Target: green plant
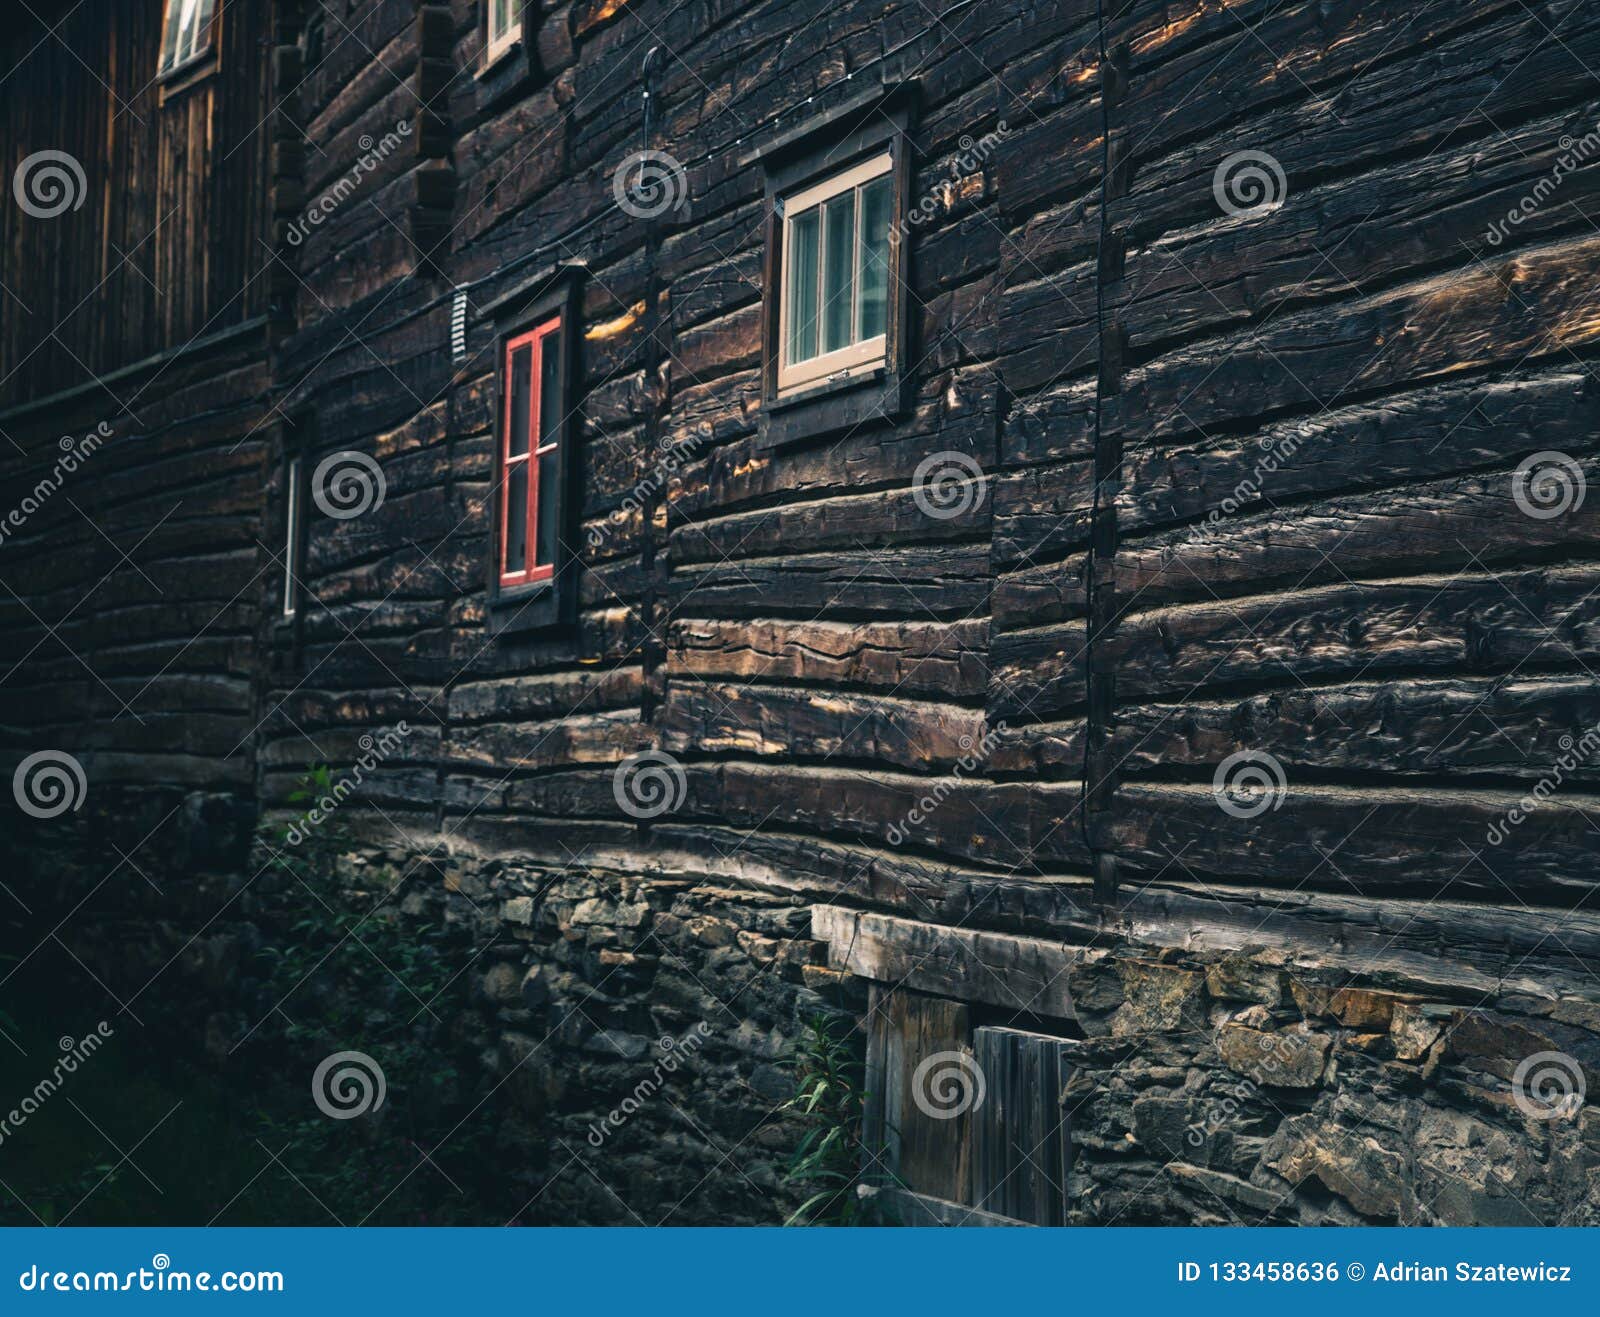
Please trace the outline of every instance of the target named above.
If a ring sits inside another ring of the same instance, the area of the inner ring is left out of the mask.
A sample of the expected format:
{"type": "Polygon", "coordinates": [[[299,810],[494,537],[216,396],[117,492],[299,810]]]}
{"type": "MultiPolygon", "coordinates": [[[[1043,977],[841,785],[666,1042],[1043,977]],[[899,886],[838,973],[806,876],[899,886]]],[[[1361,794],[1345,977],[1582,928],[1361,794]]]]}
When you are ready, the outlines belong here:
{"type": "Polygon", "coordinates": [[[278,1073],[296,1078],[256,1114],[262,1142],[294,1150],[294,1172],[330,1213],[349,1224],[377,1211],[374,1222],[441,1223],[491,1219],[499,1209],[486,1203],[503,1187],[494,1183],[496,1110],[461,1077],[475,1068],[454,1063],[452,1053],[468,1051],[460,1033],[473,1014],[465,969],[472,959],[445,928],[399,911],[401,877],[368,869],[359,895],[340,882],[339,862],[352,843],[336,814],[309,823],[304,810],[335,793],[330,770],[320,764],[309,769],[287,801],[301,814],[288,828],[264,823],[258,832],[267,865],[285,878],[284,892],[296,914],[259,951],[260,997],[269,1021],[253,1044],[278,1073]],[[333,1120],[311,1100],[311,1079],[321,1061],[343,1051],[370,1056],[386,1087],[384,1102],[352,1120],[333,1120]]]}
{"type": "MultiPolygon", "coordinates": [[[[307,813],[324,798],[343,799],[328,767],[307,769],[279,814],[258,824],[251,882],[231,910],[240,916],[239,959],[227,961],[226,994],[202,1000],[144,994],[137,1023],[114,1016],[115,1034],[63,1092],[2,1141],[10,1195],[0,1190],[0,1224],[120,1225],[154,1221],[189,1225],[422,1224],[501,1225],[524,1214],[529,1184],[509,1172],[502,1139],[520,1135],[515,1109],[479,1060],[491,1037],[471,992],[478,956],[470,926],[400,911],[404,878],[359,853],[338,809],[307,813]],[[385,1100],[351,1119],[333,1119],[315,1100],[312,1080],[324,1062],[338,1052],[364,1052],[384,1073],[385,1100]],[[207,1050],[180,1045],[196,1037],[195,1020],[214,1009],[228,1045],[207,1050]]],[[[0,1014],[0,1093],[32,1090],[62,1035],[77,1036],[105,1005],[101,984],[60,979],[40,956],[19,964],[8,999],[39,1004],[14,1020],[0,1014]]]]}
{"type": "Polygon", "coordinates": [[[795,1116],[804,1131],[785,1171],[785,1183],[810,1193],[785,1221],[785,1225],[862,1225],[868,1208],[858,1192],[865,1154],[861,1131],[865,1095],[862,1086],[865,1071],[848,1026],[817,1017],[806,1024],[789,1065],[794,1069],[795,1093],[781,1109],[795,1116]]]}

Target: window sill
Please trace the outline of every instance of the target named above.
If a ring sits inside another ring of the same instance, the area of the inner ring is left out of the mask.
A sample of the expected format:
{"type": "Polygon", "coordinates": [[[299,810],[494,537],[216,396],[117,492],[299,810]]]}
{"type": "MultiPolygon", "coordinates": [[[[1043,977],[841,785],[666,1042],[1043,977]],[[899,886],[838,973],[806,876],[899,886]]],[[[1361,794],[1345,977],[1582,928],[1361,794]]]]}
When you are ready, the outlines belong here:
{"type": "Polygon", "coordinates": [[[886,370],[887,362],[881,350],[871,359],[780,388],[768,406],[774,409],[780,409],[792,403],[806,401],[814,397],[829,394],[873,378],[882,378],[886,370]]]}
{"type": "Polygon", "coordinates": [[[540,581],[499,590],[490,601],[487,620],[489,633],[494,636],[512,636],[554,628],[562,624],[560,601],[556,587],[556,576],[540,581]]]}
{"type": "Polygon", "coordinates": [[[491,54],[486,51],[473,72],[476,109],[479,114],[494,113],[534,88],[541,72],[536,52],[528,39],[525,27],[524,32],[491,54]]]}
{"type": "Polygon", "coordinates": [[[499,48],[485,54],[475,71],[475,76],[480,82],[499,73],[513,55],[522,52],[524,44],[522,37],[518,36],[503,44],[499,48]]]}
{"type": "Polygon", "coordinates": [[[822,381],[767,401],[762,413],[757,447],[771,449],[857,426],[896,419],[906,411],[903,378],[880,365],[839,378],[822,381]]]}
{"type": "Polygon", "coordinates": [[[216,49],[212,47],[159,75],[159,105],[164,106],[171,100],[191,90],[218,73],[220,64],[216,49]]]}

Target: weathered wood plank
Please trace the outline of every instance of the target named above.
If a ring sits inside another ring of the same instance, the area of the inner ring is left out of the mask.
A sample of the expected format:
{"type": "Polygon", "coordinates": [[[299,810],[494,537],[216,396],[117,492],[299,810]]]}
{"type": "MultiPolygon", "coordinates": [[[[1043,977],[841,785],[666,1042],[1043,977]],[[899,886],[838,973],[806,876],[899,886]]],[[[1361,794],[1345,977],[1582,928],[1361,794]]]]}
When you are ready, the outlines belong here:
{"type": "Polygon", "coordinates": [[[921,694],[961,697],[981,696],[986,684],[987,621],[978,619],[945,623],[919,620],[877,623],[811,622],[765,618],[738,621],[684,617],[672,623],[668,653],[668,676],[687,674],[699,676],[829,684],[838,687],[888,688],[907,696],[921,694]]]}
{"type": "Polygon", "coordinates": [[[829,944],[829,965],[873,980],[963,1001],[983,1002],[1013,1010],[1071,1019],[1075,1014],[1065,981],[1072,966],[1092,951],[1009,935],[940,927],[822,904],[813,909],[812,936],[829,944]]]}
{"type": "Polygon", "coordinates": [[[1487,575],[1471,573],[1319,586],[1284,595],[1261,595],[1140,612],[1126,618],[1104,641],[1106,656],[1117,670],[1119,697],[1196,692],[1206,687],[1249,683],[1293,687],[1318,678],[1509,671],[1525,661],[1554,666],[1592,663],[1600,650],[1600,570],[1581,565],[1487,575]]]}
{"type": "Polygon", "coordinates": [[[1419,679],[1288,690],[1233,699],[1186,699],[1182,704],[1125,706],[1117,710],[1112,754],[1126,774],[1183,765],[1216,765],[1238,750],[1259,750],[1275,756],[1291,773],[1300,768],[1322,774],[1408,774],[1433,777],[1498,777],[1533,781],[1551,774],[1559,782],[1600,780],[1600,679],[1584,676],[1419,679]]]}

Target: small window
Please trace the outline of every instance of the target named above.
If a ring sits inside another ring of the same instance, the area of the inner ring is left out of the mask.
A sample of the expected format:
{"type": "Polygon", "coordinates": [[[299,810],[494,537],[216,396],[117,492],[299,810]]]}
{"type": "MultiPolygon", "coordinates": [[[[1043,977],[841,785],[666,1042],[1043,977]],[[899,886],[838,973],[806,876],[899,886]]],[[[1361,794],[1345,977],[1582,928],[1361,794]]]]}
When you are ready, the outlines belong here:
{"type": "Polygon", "coordinates": [[[159,74],[164,77],[186,66],[210,51],[212,23],[215,0],[166,0],[162,49],[159,74]]]}
{"type": "Polygon", "coordinates": [[[759,163],[764,177],[766,258],[763,264],[762,362],[759,446],[767,449],[905,416],[911,396],[910,267],[905,215],[911,168],[910,134],[917,94],[913,83],[899,82],[874,88],[754,146],[742,163],[759,163]]]}
{"type": "Polygon", "coordinates": [[[302,533],[302,459],[297,456],[288,459],[285,470],[286,498],[282,616],[285,621],[296,617],[300,587],[302,533]]]}
{"type": "Polygon", "coordinates": [[[501,496],[499,580],[502,588],[521,586],[549,579],[554,574],[559,543],[562,408],[561,386],[562,318],[558,315],[507,340],[502,366],[502,397],[500,473],[498,484],[501,496]]]}
{"type": "Polygon", "coordinates": [[[780,296],[778,391],[779,397],[826,379],[841,379],[881,369],[886,361],[891,263],[890,230],[893,194],[892,157],[886,152],[829,179],[782,199],[784,268],[780,296]]]}
{"type": "Polygon", "coordinates": [[[484,59],[485,64],[492,63],[519,41],[521,35],[520,8],[523,0],[482,0],[487,9],[485,54],[484,59]]]}
{"type": "Polygon", "coordinates": [[[481,313],[494,324],[493,482],[484,505],[488,548],[488,628],[491,634],[522,633],[575,625],[580,565],[575,514],[579,503],[572,493],[579,466],[572,448],[578,428],[576,380],[582,377],[576,356],[582,338],[576,329],[581,267],[563,261],[542,270],[493,301],[481,313]]]}

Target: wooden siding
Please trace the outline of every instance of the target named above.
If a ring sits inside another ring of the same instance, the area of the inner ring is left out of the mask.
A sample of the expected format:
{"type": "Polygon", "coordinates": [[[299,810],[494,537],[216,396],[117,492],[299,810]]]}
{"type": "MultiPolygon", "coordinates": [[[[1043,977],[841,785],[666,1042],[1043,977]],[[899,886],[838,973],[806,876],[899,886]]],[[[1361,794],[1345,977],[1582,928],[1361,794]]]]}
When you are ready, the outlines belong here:
{"type": "Polygon", "coordinates": [[[247,794],[251,791],[259,657],[255,641],[263,587],[280,578],[264,542],[262,514],[270,422],[262,329],[257,325],[202,353],[173,359],[48,409],[45,415],[0,422],[10,443],[0,444],[0,484],[6,492],[6,511],[30,511],[0,545],[0,731],[8,765],[35,749],[58,748],[74,754],[97,787],[170,788],[247,794]],[[72,471],[58,468],[63,434],[80,443],[85,436],[103,436],[72,471]],[[36,507],[23,499],[43,488],[36,507]]]}
{"type": "MultiPolygon", "coordinates": [[[[1575,6],[1556,44],[1518,4],[1441,8],[1424,23],[1399,4],[1200,5],[1055,3],[841,7],[798,21],[791,6],[729,3],[546,6],[533,74],[499,101],[479,82],[473,6],[453,6],[446,121],[455,191],[444,271],[479,308],[545,260],[585,260],[581,435],[585,573],[575,633],[522,644],[488,638],[480,596],[491,466],[489,326],[474,315],[465,366],[449,361],[447,284],[416,278],[398,192],[339,212],[301,254],[300,330],[284,362],[336,443],[378,456],[390,490],[382,514],[313,536],[305,648],[273,701],[265,781],[276,792],[296,767],[399,715],[430,726],[386,776],[384,811],[460,838],[741,854],[754,871],[814,875],[818,837],[880,871],[945,864],[998,896],[963,919],[1029,928],[1026,874],[1058,883],[1083,906],[1108,857],[1129,913],[1160,890],[1325,891],[1357,928],[1369,903],[1434,897],[1563,907],[1588,891],[1587,771],[1498,852],[1483,831],[1536,781],[1596,703],[1586,578],[1595,504],[1552,522],[1520,517],[1510,499],[1512,469],[1541,447],[1591,454],[1586,171],[1493,253],[1481,234],[1530,187],[1586,109],[1581,62],[1600,29],[1575,6]],[[904,419],[770,451],[759,443],[761,177],[749,144],[843,101],[873,79],[911,77],[921,88],[912,197],[933,211],[912,233],[912,403],[904,419]],[[610,770],[627,753],[654,743],[685,765],[683,808],[643,830],[618,808],[610,770]],[[687,163],[687,204],[648,224],[614,207],[610,174],[626,153],[648,145],[687,163]],[[1238,749],[1273,754],[1289,781],[1283,805],[1244,821],[1217,807],[1212,772],[1238,749]],[[1227,215],[1212,190],[1218,163],[1240,150],[1270,151],[1288,179],[1281,205],[1227,215]],[[977,461],[983,496],[949,521],[917,511],[914,473],[938,453],[977,461]],[[1277,447],[1292,452],[1232,516],[1207,518],[1277,447]],[[663,442],[693,443],[693,460],[662,482],[651,475],[663,442]],[[655,45],[653,131],[644,138],[645,53],[655,45]],[[957,159],[988,133],[998,142],[973,169],[957,159]],[[904,818],[931,791],[940,803],[917,828],[904,818]],[[1497,75],[1510,49],[1532,76],[1497,75]]],[[[426,25],[382,9],[308,77],[302,115],[336,173],[351,135],[378,136],[408,106],[426,25]]]]}
{"type": "Polygon", "coordinates": [[[0,207],[0,280],[5,286],[5,313],[0,320],[0,407],[41,398],[257,317],[267,309],[269,260],[265,138],[260,130],[271,109],[265,94],[271,0],[228,0],[221,5],[219,71],[162,102],[158,68],[162,3],[82,4],[46,21],[26,6],[18,6],[4,35],[7,74],[0,84],[0,165],[4,170],[7,203],[0,207]],[[12,183],[22,160],[44,150],[67,152],[84,171],[80,205],[54,215],[32,216],[15,203],[12,183]]]}
{"type": "Polygon", "coordinates": [[[257,789],[276,801],[308,762],[351,763],[365,736],[405,718],[414,734],[367,780],[372,823],[420,850],[434,838],[581,861],[588,848],[702,866],[928,921],[1041,937],[1113,924],[1149,939],[1359,945],[1414,970],[1432,945],[1462,948],[1456,977],[1573,960],[1539,936],[1593,890],[1596,767],[1586,763],[1500,847],[1483,838],[1598,718],[1595,496],[1547,521],[1520,514],[1512,474],[1530,454],[1556,448],[1595,474],[1594,165],[1578,169],[1499,245],[1484,238],[1590,123],[1600,18],[1576,0],[1417,6],[1386,1],[848,3],[802,12],[783,0],[578,0],[531,10],[527,76],[481,78],[475,4],[324,6],[320,53],[304,54],[294,6],[272,34],[275,90],[308,142],[281,141],[273,202],[288,325],[272,367],[279,414],[314,413],[319,456],[350,448],[376,458],[385,481],[381,508],[309,528],[304,616],[287,632],[260,599],[257,789]],[[750,147],[885,80],[918,83],[911,253],[910,403],[903,417],[776,449],[759,442],[762,179],[750,147]],[[574,628],[532,640],[490,635],[483,591],[493,490],[491,301],[561,259],[584,261],[577,421],[583,571],[574,628]],[[611,178],[624,156],[648,145],[685,164],[686,204],[647,222],[616,207],[611,178]],[[615,765],[651,745],[682,761],[682,807],[641,825],[616,800],[615,765]],[[1241,820],[1217,805],[1213,772],[1241,750],[1272,755],[1287,779],[1281,806],[1241,820]],[[1217,167],[1243,150],[1271,154],[1287,182],[1278,205],[1231,215],[1216,200],[1217,167]],[[981,496],[949,520],[918,511],[915,473],[930,459],[976,462],[981,496]],[[403,121],[417,127],[291,252],[285,229],[403,121]],[[468,359],[451,360],[450,311],[455,286],[469,286],[468,359]],[[693,456],[663,479],[659,454],[675,443],[693,456]]]}

